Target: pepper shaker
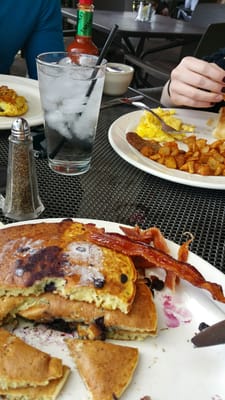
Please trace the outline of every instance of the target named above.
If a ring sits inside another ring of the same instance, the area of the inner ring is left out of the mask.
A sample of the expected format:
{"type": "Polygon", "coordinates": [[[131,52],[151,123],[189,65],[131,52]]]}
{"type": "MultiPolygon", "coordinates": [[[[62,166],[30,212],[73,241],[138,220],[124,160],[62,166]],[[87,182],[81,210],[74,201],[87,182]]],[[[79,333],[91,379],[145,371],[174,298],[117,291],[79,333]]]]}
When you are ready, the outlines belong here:
{"type": "Polygon", "coordinates": [[[11,134],[9,137],[9,148],[7,174],[6,189],[6,194],[3,208],[3,212],[6,217],[19,221],[37,218],[43,211],[44,207],[39,196],[38,187],[33,149],[33,141],[28,123],[24,118],[18,118],[13,123],[11,129],[11,134]]]}

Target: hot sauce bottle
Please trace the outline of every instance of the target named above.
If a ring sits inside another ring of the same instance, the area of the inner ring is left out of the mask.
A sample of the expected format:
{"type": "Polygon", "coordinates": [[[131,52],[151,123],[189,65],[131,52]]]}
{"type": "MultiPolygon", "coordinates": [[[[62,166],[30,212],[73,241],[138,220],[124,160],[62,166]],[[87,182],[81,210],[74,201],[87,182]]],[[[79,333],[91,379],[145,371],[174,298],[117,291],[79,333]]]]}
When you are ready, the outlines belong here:
{"type": "Polygon", "coordinates": [[[80,53],[87,54],[98,55],[98,50],[97,46],[93,43],[92,38],[92,27],[93,13],[94,9],[93,0],[80,0],[77,7],[77,26],[76,35],[73,41],[68,45],[67,51],[80,53]]]}

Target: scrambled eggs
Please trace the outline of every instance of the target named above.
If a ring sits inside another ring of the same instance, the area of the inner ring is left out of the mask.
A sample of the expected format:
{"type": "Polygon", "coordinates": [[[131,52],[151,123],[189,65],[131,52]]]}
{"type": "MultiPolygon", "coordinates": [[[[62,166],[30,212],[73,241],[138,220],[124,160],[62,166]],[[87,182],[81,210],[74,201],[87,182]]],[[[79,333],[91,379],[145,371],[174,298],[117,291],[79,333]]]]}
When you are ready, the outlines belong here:
{"type": "Polygon", "coordinates": [[[8,86],[2,85],[4,86],[0,86],[0,116],[18,116],[22,115],[26,113],[28,109],[28,105],[26,100],[24,96],[22,96],[18,95],[16,91],[12,89],[8,88],[8,86]]]}
{"type": "MultiPolygon", "coordinates": [[[[184,138],[184,134],[168,134],[162,130],[160,122],[156,117],[149,112],[145,111],[143,116],[142,116],[138,125],[135,130],[138,135],[145,139],[149,139],[154,140],[160,142],[165,142],[177,140],[184,138]]],[[[165,122],[172,127],[180,131],[190,132],[194,132],[194,126],[185,124],[178,118],[174,117],[176,111],[174,110],[163,109],[159,107],[156,109],[154,109],[154,112],[161,117],[162,117],[165,122]]]]}

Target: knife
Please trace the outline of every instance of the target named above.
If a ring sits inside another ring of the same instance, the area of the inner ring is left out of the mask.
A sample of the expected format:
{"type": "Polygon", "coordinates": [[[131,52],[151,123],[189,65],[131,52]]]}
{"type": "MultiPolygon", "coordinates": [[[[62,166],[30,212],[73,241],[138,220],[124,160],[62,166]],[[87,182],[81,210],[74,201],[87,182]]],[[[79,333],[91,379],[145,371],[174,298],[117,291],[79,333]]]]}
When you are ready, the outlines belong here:
{"type": "Polygon", "coordinates": [[[104,109],[107,108],[124,103],[124,99],[128,99],[132,101],[138,101],[143,99],[144,97],[144,95],[137,95],[139,96],[135,96],[126,98],[117,98],[107,101],[101,105],[100,109],[104,109]]]}
{"type": "Polygon", "coordinates": [[[207,327],[194,336],[191,340],[192,343],[197,347],[203,347],[217,345],[221,344],[225,344],[225,320],[216,323],[208,327],[207,327]]]}

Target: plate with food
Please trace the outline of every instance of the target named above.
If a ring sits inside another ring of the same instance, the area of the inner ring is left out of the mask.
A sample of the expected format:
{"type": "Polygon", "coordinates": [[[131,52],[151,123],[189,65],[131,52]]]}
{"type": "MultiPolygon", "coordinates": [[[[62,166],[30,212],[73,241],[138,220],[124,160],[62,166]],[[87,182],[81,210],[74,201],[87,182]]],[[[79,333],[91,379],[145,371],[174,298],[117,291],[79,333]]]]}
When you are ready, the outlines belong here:
{"type": "Polygon", "coordinates": [[[38,81],[32,79],[16,76],[10,75],[6,75],[2,74],[0,77],[0,129],[10,129],[15,118],[21,117],[25,118],[28,122],[30,126],[36,126],[41,124],[44,122],[40,99],[38,81]]]}
{"type": "Polygon", "coordinates": [[[115,152],[132,165],[148,173],[167,180],[174,182],[197,187],[212,189],[225,189],[225,164],[224,141],[223,134],[220,138],[217,132],[224,133],[224,128],[220,125],[223,117],[222,113],[218,114],[205,111],[201,111],[184,109],[159,109],[153,109],[162,116],[168,124],[182,132],[182,134],[173,136],[164,133],[156,123],[151,120],[146,122],[146,111],[135,111],[124,115],[119,118],[110,126],[108,134],[109,141],[115,152]]]}
{"type": "Polygon", "coordinates": [[[189,245],[193,239],[191,235],[180,247],[172,241],[165,239],[159,229],[153,227],[143,230],[137,227],[120,226],[115,223],[95,220],[50,219],[11,224],[0,228],[1,267],[0,274],[0,295],[1,299],[0,318],[0,395],[12,398],[73,400],[75,396],[81,400],[153,400],[176,399],[189,400],[193,395],[200,400],[210,399],[221,400],[225,398],[224,376],[225,360],[223,352],[225,344],[203,348],[195,347],[191,341],[203,323],[210,325],[225,319],[225,277],[221,272],[189,250],[189,245]]]}

